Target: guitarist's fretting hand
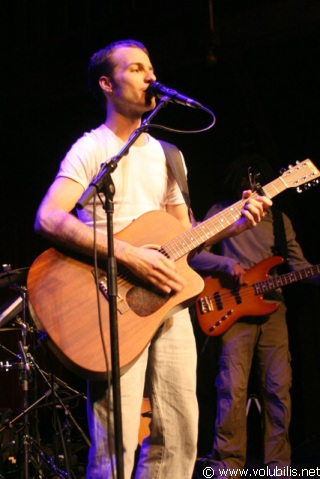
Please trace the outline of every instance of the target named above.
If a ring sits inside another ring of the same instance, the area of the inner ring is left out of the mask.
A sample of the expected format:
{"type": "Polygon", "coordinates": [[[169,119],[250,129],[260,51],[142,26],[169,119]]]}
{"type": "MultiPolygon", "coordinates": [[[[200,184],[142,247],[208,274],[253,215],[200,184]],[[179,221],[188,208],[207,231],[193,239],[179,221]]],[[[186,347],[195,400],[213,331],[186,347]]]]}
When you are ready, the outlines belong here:
{"type": "Polygon", "coordinates": [[[265,215],[270,207],[272,206],[272,201],[265,196],[257,196],[253,199],[251,196],[253,192],[250,190],[245,190],[242,195],[242,199],[248,199],[248,201],[246,202],[242,211],[242,214],[246,220],[243,225],[239,224],[240,233],[246,229],[251,228],[257,225],[265,215]]]}
{"type": "Polygon", "coordinates": [[[241,212],[242,216],[234,223],[230,226],[225,229],[221,232],[213,236],[206,244],[209,245],[216,243],[227,237],[234,236],[239,234],[248,229],[255,227],[267,213],[268,209],[272,206],[272,201],[268,197],[264,196],[258,196],[252,197],[252,190],[244,190],[242,196],[242,200],[247,199],[241,212]]]}

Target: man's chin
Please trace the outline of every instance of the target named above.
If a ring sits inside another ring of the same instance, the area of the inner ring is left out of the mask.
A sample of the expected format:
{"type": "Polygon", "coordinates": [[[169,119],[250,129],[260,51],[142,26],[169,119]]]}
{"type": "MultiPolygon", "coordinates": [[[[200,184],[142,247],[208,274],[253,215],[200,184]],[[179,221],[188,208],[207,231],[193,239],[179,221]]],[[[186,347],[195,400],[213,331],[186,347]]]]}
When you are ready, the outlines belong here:
{"type": "Polygon", "coordinates": [[[148,109],[147,111],[149,111],[155,108],[156,106],[156,100],[154,96],[150,96],[146,94],[145,105],[148,109]]]}

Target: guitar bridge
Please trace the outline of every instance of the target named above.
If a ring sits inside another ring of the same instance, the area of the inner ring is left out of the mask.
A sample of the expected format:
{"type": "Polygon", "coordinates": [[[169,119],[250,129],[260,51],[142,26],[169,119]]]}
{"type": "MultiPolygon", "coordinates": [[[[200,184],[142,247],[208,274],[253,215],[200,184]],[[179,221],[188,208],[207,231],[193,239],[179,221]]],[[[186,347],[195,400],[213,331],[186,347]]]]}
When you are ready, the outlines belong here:
{"type": "MultiPolygon", "coordinates": [[[[118,293],[117,296],[117,310],[122,314],[126,313],[130,308],[124,298],[118,293]]],[[[99,288],[104,297],[109,301],[108,286],[107,279],[108,278],[104,277],[99,280],[98,285],[99,283],[99,288]]]]}

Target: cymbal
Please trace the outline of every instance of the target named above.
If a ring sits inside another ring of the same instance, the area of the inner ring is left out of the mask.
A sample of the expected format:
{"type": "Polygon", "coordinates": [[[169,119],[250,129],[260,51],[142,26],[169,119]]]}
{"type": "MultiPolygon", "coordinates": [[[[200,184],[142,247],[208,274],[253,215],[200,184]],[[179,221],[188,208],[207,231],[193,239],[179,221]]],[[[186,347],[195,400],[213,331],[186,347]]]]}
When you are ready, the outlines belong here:
{"type": "Polygon", "coordinates": [[[29,269],[29,267],[23,267],[25,268],[21,268],[1,273],[0,274],[0,288],[4,287],[9,286],[14,283],[18,283],[21,284],[25,282],[26,280],[29,269]]]}

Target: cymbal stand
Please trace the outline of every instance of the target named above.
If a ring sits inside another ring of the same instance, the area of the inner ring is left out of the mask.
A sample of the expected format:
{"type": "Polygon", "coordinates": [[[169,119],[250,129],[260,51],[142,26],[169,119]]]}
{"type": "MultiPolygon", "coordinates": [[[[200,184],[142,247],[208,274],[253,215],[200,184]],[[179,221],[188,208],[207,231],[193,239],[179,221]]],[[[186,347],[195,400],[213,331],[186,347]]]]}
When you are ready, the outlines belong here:
{"type": "MultiPolygon", "coordinates": [[[[24,451],[24,457],[25,461],[28,460],[28,463],[24,462],[23,477],[29,477],[29,463],[32,458],[33,465],[38,462],[38,468],[37,473],[40,473],[37,477],[41,478],[45,477],[40,469],[43,463],[48,469],[55,473],[58,477],[67,479],[65,472],[58,469],[55,465],[52,460],[45,452],[41,447],[30,435],[26,434],[26,430],[23,431],[24,451]],[[32,456],[30,458],[29,449],[30,446],[34,446],[37,453],[41,456],[41,461],[37,460],[32,456]],[[27,449],[27,452],[24,450],[27,449]]],[[[47,391],[39,398],[11,420],[7,420],[4,425],[0,429],[0,433],[4,431],[7,428],[12,428],[17,421],[22,418],[28,417],[28,413],[52,393],[52,389],[51,388],[47,391]]],[[[54,384],[54,390],[58,388],[58,385],[54,384]]],[[[26,422],[24,420],[24,425],[26,422]]]]}
{"type": "Polygon", "coordinates": [[[52,393],[52,392],[59,387],[55,384],[50,385],[50,389],[29,406],[29,385],[32,379],[31,376],[33,367],[32,358],[29,352],[29,348],[27,344],[27,333],[32,330],[28,324],[27,319],[27,288],[11,282],[10,288],[19,292],[22,300],[22,305],[21,316],[16,318],[16,322],[21,328],[21,339],[18,344],[20,354],[16,355],[21,362],[19,369],[21,369],[20,377],[20,381],[22,389],[22,412],[20,413],[11,420],[6,422],[0,430],[0,434],[5,428],[12,428],[14,424],[22,418],[23,419],[22,428],[16,432],[18,433],[22,432],[22,444],[23,464],[21,472],[21,479],[30,479],[30,465],[35,466],[37,476],[33,475],[33,478],[44,478],[43,471],[48,470],[52,472],[58,477],[67,479],[66,473],[57,468],[52,459],[43,449],[40,445],[30,434],[29,412],[52,393]]]}
{"type": "Polygon", "coordinates": [[[24,367],[21,373],[22,397],[22,405],[24,413],[23,415],[24,421],[23,449],[24,465],[24,474],[25,479],[29,479],[29,440],[28,442],[29,434],[29,416],[27,412],[29,409],[28,405],[29,403],[29,391],[30,369],[30,364],[27,358],[26,353],[28,349],[27,342],[27,323],[26,319],[27,301],[27,292],[26,287],[22,286],[19,288],[22,300],[22,312],[21,333],[22,341],[19,341],[18,344],[19,350],[21,354],[21,359],[23,362],[24,367]]]}
{"type": "MultiPolygon", "coordinates": [[[[11,265],[5,265],[5,269],[8,276],[8,286],[19,293],[22,300],[22,318],[19,322],[21,326],[21,335],[22,341],[19,341],[18,344],[21,356],[19,357],[23,363],[23,368],[20,377],[22,389],[22,406],[24,411],[28,411],[28,398],[30,374],[30,365],[27,359],[26,354],[28,348],[27,345],[27,333],[28,327],[26,319],[27,303],[27,288],[18,284],[11,280],[10,272],[11,270],[11,265]]],[[[24,425],[23,447],[24,455],[24,463],[25,479],[29,479],[28,465],[29,463],[29,448],[28,444],[29,430],[29,418],[27,413],[23,413],[24,425]]]]}
{"type": "MultiPolygon", "coordinates": [[[[20,364],[21,360],[20,355],[19,355],[15,353],[11,350],[1,343],[0,344],[0,349],[5,351],[11,355],[9,356],[12,356],[19,360],[19,370],[20,368],[20,364]]],[[[1,370],[2,369],[8,371],[13,368],[13,365],[7,361],[4,364],[1,360],[0,363],[1,370]]],[[[22,369],[22,364],[21,367],[22,369]]]]}
{"type": "Polygon", "coordinates": [[[59,385],[67,389],[76,395],[72,397],[82,397],[87,398],[81,393],[72,388],[66,383],[52,374],[50,374],[40,368],[30,353],[27,354],[32,360],[33,364],[46,383],[51,387],[53,401],[52,401],[54,408],[54,415],[55,421],[58,426],[59,433],[64,454],[65,464],[67,471],[67,476],[65,477],[71,478],[70,465],[70,431],[71,425],[69,421],[70,420],[81,435],[88,449],[91,445],[90,441],[80,426],[75,419],[70,410],[66,405],[57,392],[57,388],[52,387],[59,385]],[[65,422],[64,426],[61,425],[59,417],[56,413],[57,407],[61,407],[64,412],[65,418],[65,422]]]}

